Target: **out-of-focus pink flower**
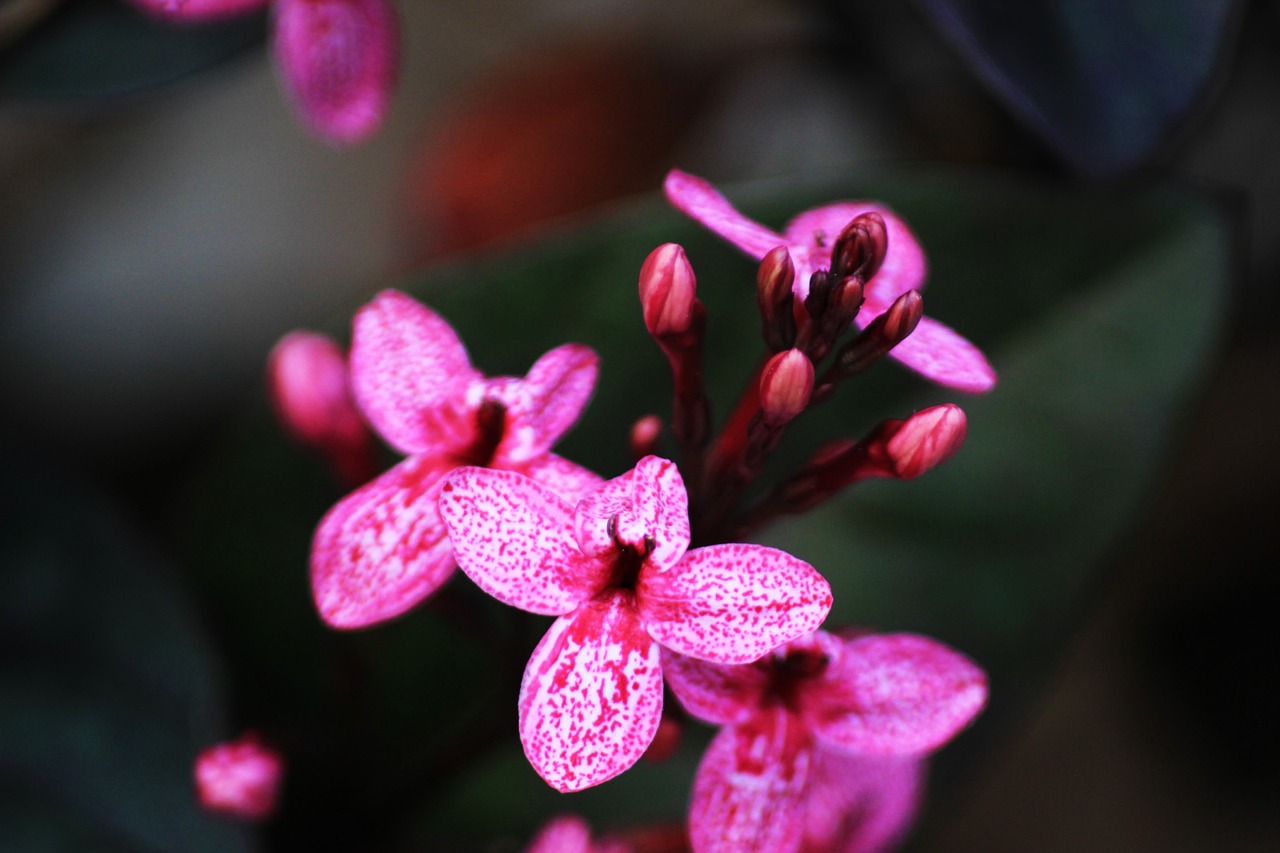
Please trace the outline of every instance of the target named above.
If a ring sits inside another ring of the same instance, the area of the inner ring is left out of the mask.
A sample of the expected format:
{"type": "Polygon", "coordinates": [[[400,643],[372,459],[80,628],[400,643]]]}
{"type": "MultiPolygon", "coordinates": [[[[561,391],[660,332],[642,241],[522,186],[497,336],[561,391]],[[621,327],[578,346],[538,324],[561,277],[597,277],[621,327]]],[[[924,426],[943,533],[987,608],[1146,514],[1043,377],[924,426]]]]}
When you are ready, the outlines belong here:
{"type": "Polygon", "coordinates": [[[213,20],[271,6],[273,17],[273,39],[275,56],[283,81],[306,124],[319,136],[334,144],[347,145],[364,141],[382,125],[397,81],[399,60],[398,20],[390,0],[130,0],[134,5],[161,17],[182,23],[213,20]]]}
{"type": "Polygon", "coordinates": [[[566,344],[543,355],[523,378],[507,377],[487,378],[472,366],[463,345],[446,321],[402,292],[385,291],[356,313],[350,357],[351,382],[358,405],[379,435],[408,458],[335,504],[320,522],[312,543],[311,577],[314,600],[323,619],[334,628],[360,628],[400,615],[438,589],[453,572],[454,564],[448,533],[436,505],[445,476],[459,466],[484,466],[520,472],[570,500],[593,489],[602,481],[597,475],[549,452],[551,446],[573,425],[594,389],[599,362],[593,350],[578,344],[566,344]]]}
{"type": "Polygon", "coordinates": [[[620,840],[612,839],[592,840],[590,828],[586,821],[577,815],[560,815],[546,822],[524,853],[630,853],[631,848],[620,840]]]}
{"type": "MultiPolygon", "coordinates": [[[[781,235],[743,216],[708,181],[674,169],[668,174],[664,186],[667,197],[675,207],[754,258],[761,259],[780,245],[787,248],[794,266],[793,292],[800,302],[808,295],[811,275],[815,271],[830,268],[834,241],[851,221],[863,213],[877,213],[884,224],[888,248],[877,272],[862,287],[863,307],[854,320],[860,329],[888,310],[901,294],[922,288],[927,271],[924,253],[907,225],[889,209],[871,202],[839,202],[805,211],[791,220],[781,235]]],[[[993,388],[997,377],[982,352],[946,326],[924,316],[912,334],[890,351],[891,357],[939,384],[970,392],[984,392],[993,388]]]]}
{"type": "Polygon", "coordinates": [[[816,744],[808,784],[802,802],[804,817],[802,853],[881,853],[895,848],[913,824],[922,799],[928,760],[919,757],[875,758],[842,752],[816,744]]]}
{"type": "Polygon", "coordinates": [[[200,753],[195,762],[194,771],[197,796],[202,807],[210,811],[245,819],[263,819],[273,814],[276,808],[283,771],[283,761],[279,755],[250,733],[238,740],[211,746],[200,753]]]}
{"type": "Polygon", "coordinates": [[[795,853],[805,840],[807,813],[811,808],[830,842],[838,829],[845,841],[863,831],[862,819],[883,821],[888,829],[865,828],[864,838],[895,838],[914,810],[915,784],[906,784],[896,773],[911,773],[894,762],[921,759],[967,726],[986,703],[986,675],[966,657],[928,638],[909,634],[861,636],[848,640],[820,631],[781,647],[762,660],[748,666],[729,666],[665,653],[663,662],[668,684],[689,713],[722,727],[704,755],[695,780],[690,813],[690,833],[695,853],[795,853]],[[838,789],[841,755],[868,761],[852,792],[838,789]],[[856,805],[864,803],[882,810],[860,818],[856,805]]]}
{"type": "Polygon", "coordinates": [[[466,467],[450,475],[440,496],[440,512],[449,528],[458,564],[479,586],[503,602],[531,612],[559,616],[532,654],[521,685],[519,712],[521,741],[532,765],[549,784],[561,791],[578,790],[604,782],[635,764],[653,739],[661,718],[663,685],[659,646],[721,664],[749,662],[821,624],[832,603],[829,585],[811,566],[783,552],[759,545],[725,544],[689,550],[688,493],[674,463],[651,455],[574,505],[540,483],[511,472],[466,467]]]}

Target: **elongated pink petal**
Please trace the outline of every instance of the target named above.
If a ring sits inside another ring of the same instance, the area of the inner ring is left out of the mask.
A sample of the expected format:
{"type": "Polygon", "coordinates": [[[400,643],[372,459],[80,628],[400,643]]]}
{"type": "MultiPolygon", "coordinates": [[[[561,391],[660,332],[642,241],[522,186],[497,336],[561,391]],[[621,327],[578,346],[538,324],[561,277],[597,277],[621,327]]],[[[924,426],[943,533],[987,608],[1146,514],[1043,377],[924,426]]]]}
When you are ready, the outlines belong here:
{"type": "Polygon", "coordinates": [[[914,758],[871,758],[819,747],[815,749],[810,782],[804,797],[805,827],[804,853],[885,853],[896,848],[913,823],[921,802],[926,774],[925,761],[914,758]]]}
{"type": "Polygon", "coordinates": [[[563,792],[576,791],[599,784],[632,767],[652,741],[662,717],[662,683],[659,648],[643,630],[630,593],[620,592],[584,603],[578,610],[555,621],[533,653],[525,671],[519,699],[520,736],[526,754],[535,770],[553,787],[563,792]]]}
{"type": "Polygon", "coordinates": [[[275,0],[274,49],[284,81],[307,124],[322,138],[339,145],[356,144],[373,134],[381,125],[388,110],[398,74],[399,52],[398,20],[390,0],[275,0]]]}
{"type": "MultiPolygon", "coordinates": [[[[862,213],[878,213],[884,221],[888,238],[886,255],[878,271],[866,287],[884,296],[885,307],[905,291],[923,288],[927,273],[927,261],[919,242],[904,221],[883,205],[861,201],[852,201],[829,204],[800,213],[789,222],[784,233],[796,267],[795,292],[802,298],[807,295],[810,275],[816,270],[829,268],[833,243],[847,224],[862,213]]],[[[870,315],[882,313],[882,309],[870,315]]]]}
{"type": "Polygon", "coordinates": [[[765,670],[754,664],[719,664],[690,657],[664,648],[662,654],[662,663],[665,682],[689,714],[713,725],[724,725],[744,722],[758,710],[769,684],[768,676],[765,670]]]}
{"type": "Polygon", "coordinates": [[[822,678],[802,693],[802,713],[822,741],[870,756],[917,756],[938,748],[972,722],[987,702],[986,674],[967,657],[930,638],[911,634],[868,635],[847,643],[838,659],[832,661],[822,678]]]}
{"type": "Polygon", "coordinates": [[[812,752],[809,736],[797,719],[776,706],[762,711],[742,725],[724,727],[715,737],[701,761],[694,781],[689,818],[689,830],[694,853],[795,853],[804,833],[801,800],[808,778],[812,752]]]}
{"type": "Polygon", "coordinates": [[[358,403],[378,432],[397,449],[406,454],[453,451],[468,446],[474,439],[476,425],[465,399],[468,387],[480,378],[451,325],[428,308],[402,292],[386,290],[360,309],[354,318],[350,360],[353,389],[358,403]]]}
{"type": "Polygon", "coordinates": [[[446,529],[437,509],[437,496],[452,463],[439,457],[410,457],[341,500],[322,518],[313,538],[311,557],[311,579],[314,602],[324,621],[334,628],[360,628],[399,616],[439,588],[451,575],[455,566],[446,529]]]}
{"type": "Polygon", "coordinates": [[[585,554],[606,554],[616,549],[615,541],[628,545],[646,557],[646,563],[652,570],[661,571],[676,563],[684,553],[690,541],[687,491],[675,463],[655,456],[648,456],[640,460],[632,470],[607,482],[596,492],[583,498],[575,510],[574,526],[575,536],[585,554]]]}
{"type": "Polygon", "coordinates": [[[520,463],[544,454],[577,420],[593,393],[598,373],[598,356],[588,347],[578,344],[566,344],[544,354],[532,367],[524,379],[496,385],[494,397],[506,405],[506,427],[504,436],[494,454],[495,464],[503,467],[520,463]]]}
{"type": "Polygon", "coordinates": [[[189,22],[210,21],[245,13],[267,7],[269,0],[128,0],[131,4],[157,16],[179,22],[189,22]]]}
{"type": "Polygon", "coordinates": [[[768,229],[738,212],[723,195],[705,180],[678,170],[672,170],[665,178],[664,191],[671,204],[686,215],[728,241],[750,256],[759,259],[774,248],[789,242],[782,235],[768,229]]]}
{"type": "Polygon", "coordinates": [[[604,483],[603,478],[589,470],[557,455],[550,453],[546,453],[514,468],[518,473],[522,473],[543,484],[571,504],[576,504],[582,497],[595,491],[604,483]]]}
{"type": "MultiPolygon", "coordinates": [[[[948,327],[926,316],[921,318],[913,333],[888,352],[889,356],[929,379],[944,386],[971,393],[986,393],[996,385],[996,374],[984,355],[977,347],[948,327]]],[[[872,320],[877,315],[866,310],[871,305],[869,300],[859,318],[859,322],[872,320]]]]}
{"type": "Polygon", "coordinates": [[[547,615],[564,615],[600,590],[608,579],[609,567],[596,559],[583,556],[571,542],[572,512],[570,505],[547,487],[519,473],[467,466],[451,473],[440,492],[439,511],[450,531],[455,557],[461,569],[482,589],[504,603],[531,612],[547,615]]]}
{"type": "Polygon", "coordinates": [[[542,828],[524,853],[592,853],[591,835],[589,826],[585,820],[577,815],[561,815],[550,820],[542,828]]]}
{"type": "Polygon", "coordinates": [[[752,544],[725,544],[690,550],[680,562],[666,572],[641,571],[636,593],[641,615],[650,634],[663,645],[683,654],[720,663],[746,663],[757,659],[782,644],[818,628],[833,604],[830,586],[812,566],[780,550],[752,544]]]}

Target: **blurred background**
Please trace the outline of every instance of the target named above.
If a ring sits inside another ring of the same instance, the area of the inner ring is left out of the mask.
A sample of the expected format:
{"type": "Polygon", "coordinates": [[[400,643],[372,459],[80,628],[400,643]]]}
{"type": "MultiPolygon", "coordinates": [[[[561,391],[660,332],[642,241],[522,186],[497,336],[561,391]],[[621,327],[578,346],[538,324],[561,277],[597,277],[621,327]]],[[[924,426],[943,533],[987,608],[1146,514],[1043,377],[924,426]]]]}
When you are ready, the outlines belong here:
{"type": "MultiPolygon", "coordinates": [[[[366,296],[420,271],[510,252],[653,195],[673,165],[730,187],[834,174],[848,187],[888,169],[964,175],[970,188],[1013,181],[1099,205],[1172,186],[1200,195],[1228,234],[1223,310],[1183,405],[1169,415],[1163,463],[1143,488],[1142,506],[1103,550],[1084,605],[1070,608],[1071,631],[1042,662],[1043,680],[987,735],[911,847],[944,851],[1260,851],[1280,848],[1276,594],[1277,510],[1280,339],[1274,334],[1280,261],[1280,4],[1266,0],[991,3],[957,0],[875,3],[858,0],[647,0],[442,0],[401,2],[402,78],[386,128],[366,145],[338,151],[306,134],[281,91],[264,38],[264,15],[199,28],[165,27],[112,0],[2,0],[0,18],[0,383],[8,470],[0,502],[11,569],[33,553],[30,524],[80,542],[61,489],[109,509],[161,562],[179,553],[171,509],[246,408],[264,409],[261,373],[270,344],[293,327],[341,329],[366,296]]],[[[48,760],[24,751],[40,720],[0,711],[0,830],[32,849],[59,849],[20,819],[36,812],[28,762],[48,760]]],[[[25,660],[43,588],[11,573],[0,620],[6,667],[25,660]]],[[[178,570],[165,580],[199,619],[212,620],[178,570]]],[[[1070,247],[1085,268],[1096,245],[1070,247]]],[[[216,641],[199,653],[220,667],[216,641]]]]}

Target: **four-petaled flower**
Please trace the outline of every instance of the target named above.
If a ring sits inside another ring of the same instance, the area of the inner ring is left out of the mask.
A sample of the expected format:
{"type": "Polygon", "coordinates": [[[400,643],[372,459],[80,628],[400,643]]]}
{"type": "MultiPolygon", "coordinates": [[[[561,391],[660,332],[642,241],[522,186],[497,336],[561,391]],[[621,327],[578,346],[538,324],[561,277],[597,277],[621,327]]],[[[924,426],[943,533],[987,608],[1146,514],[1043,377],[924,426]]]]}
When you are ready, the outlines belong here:
{"type": "Polygon", "coordinates": [[[724,665],[754,661],[778,646],[817,628],[833,602],[829,585],[810,565],[783,552],[756,544],[723,544],[689,550],[688,497],[681,477],[673,462],[651,456],[574,504],[541,483],[515,473],[463,467],[446,479],[439,510],[448,526],[459,567],[483,589],[505,603],[534,613],[559,616],[534,651],[524,673],[519,700],[519,733],[530,763],[549,784],[561,791],[579,790],[610,779],[635,763],[652,740],[661,720],[663,680],[660,647],[724,665]]]}
{"type": "MultiPolygon", "coordinates": [[[[927,268],[924,253],[907,225],[886,207],[868,202],[840,202],[808,210],[791,219],[781,235],[740,214],[709,182],[675,169],[667,175],[663,188],[673,206],[758,261],[781,244],[787,248],[795,266],[793,293],[801,302],[808,295],[811,273],[830,267],[833,242],[851,220],[863,213],[879,213],[887,228],[888,250],[880,269],[863,287],[864,305],[853,321],[861,328],[886,311],[900,295],[923,286],[927,268]]],[[[938,384],[970,392],[986,392],[994,386],[997,376],[979,349],[946,326],[924,316],[912,333],[889,352],[890,356],[938,384]]]]}
{"type": "Polygon", "coordinates": [[[447,531],[436,506],[444,476],[459,466],[486,466],[520,472],[541,482],[547,489],[572,498],[594,489],[602,480],[596,475],[549,452],[551,446],[576,420],[594,389],[599,359],[589,347],[565,344],[543,355],[523,378],[486,378],[471,365],[466,351],[448,322],[403,293],[385,290],[355,315],[350,360],[353,393],[368,422],[386,441],[409,457],[337,503],[321,521],[314,536],[311,557],[312,593],[321,616],[332,627],[358,628],[398,616],[438,589],[455,568],[447,531]]]}
{"type": "MultiPolygon", "coordinates": [[[[663,655],[668,684],[690,714],[723,727],[706,751],[695,777],[690,813],[690,834],[695,853],[795,853],[804,842],[808,811],[824,826],[818,833],[845,834],[845,839],[827,838],[831,850],[866,828],[856,825],[856,815],[852,826],[842,828],[833,820],[844,809],[879,798],[883,812],[874,816],[891,824],[909,820],[916,794],[910,767],[885,764],[887,790],[878,792],[864,779],[855,783],[863,789],[843,800],[830,789],[834,782],[826,762],[839,762],[842,755],[866,760],[919,759],[966,727],[986,703],[986,675],[966,657],[931,639],[911,634],[867,635],[848,640],[820,631],[779,648],[766,658],[748,666],[727,666],[675,655],[663,655]]],[[[887,841],[905,826],[889,826],[882,836],[887,841]]]]}

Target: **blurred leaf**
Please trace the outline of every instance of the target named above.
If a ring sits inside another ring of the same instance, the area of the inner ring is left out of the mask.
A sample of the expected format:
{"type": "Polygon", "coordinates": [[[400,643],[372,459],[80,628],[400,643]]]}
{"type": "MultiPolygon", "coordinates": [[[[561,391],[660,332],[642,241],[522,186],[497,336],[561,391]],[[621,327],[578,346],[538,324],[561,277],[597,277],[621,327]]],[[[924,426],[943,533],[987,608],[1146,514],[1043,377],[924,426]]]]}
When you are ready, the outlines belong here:
{"type": "Polygon", "coordinates": [[[1112,176],[1141,164],[1187,114],[1205,89],[1233,37],[1243,4],[1229,0],[1055,0],[1027,3],[984,3],[977,0],[918,0],[919,4],[996,95],[1082,173],[1098,177],[1112,176]]]}

